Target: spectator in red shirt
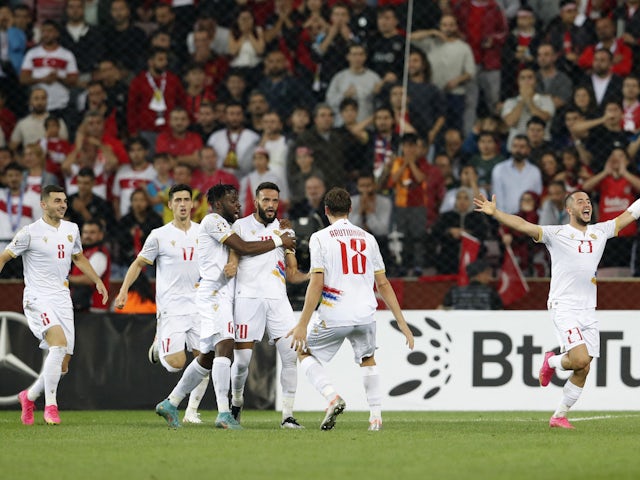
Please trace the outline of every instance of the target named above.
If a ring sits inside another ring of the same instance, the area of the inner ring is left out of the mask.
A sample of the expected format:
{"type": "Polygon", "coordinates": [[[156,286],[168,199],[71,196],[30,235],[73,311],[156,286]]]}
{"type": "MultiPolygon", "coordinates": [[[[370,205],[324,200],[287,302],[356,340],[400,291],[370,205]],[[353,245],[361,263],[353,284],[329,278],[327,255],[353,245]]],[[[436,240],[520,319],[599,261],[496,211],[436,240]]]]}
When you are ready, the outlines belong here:
{"type": "Polygon", "coordinates": [[[199,65],[203,68],[205,76],[205,87],[213,91],[217,91],[218,87],[222,84],[225,77],[229,69],[229,62],[227,58],[221,55],[216,55],[211,48],[212,36],[207,30],[196,30],[193,34],[194,51],[191,55],[191,62],[199,65]]]}
{"type": "Polygon", "coordinates": [[[199,168],[195,169],[192,174],[191,186],[201,192],[206,194],[211,187],[218,184],[228,184],[232,185],[239,190],[239,181],[233,174],[225,170],[217,168],[218,162],[218,157],[215,149],[209,146],[205,146],[198,151],[198,164],[199,168]]]}
{"type": "MultiPolygon", "coordinates": [[[[624,148],[616,147],[611,152],[603,170],[583,182],[583,189],[587,192],[598,191],[600,196],[598,212],[598,221],[601,222],[613,219],[626,210],[635,200],[640,188],[640,177],[632,173],[628,169],[630,163],[628,154],[624,148]]],[[[630,267],[630,262],[632,249],[638,229],[636,221],[619,231],[617,236],[609,240],[600,263],[600,267],[630,267]]]]}
{"type": "Polygon", "coordinates": [[[127,123],[130,136],[141,136],[147,140],[152,151],[155,147],[155,142],[159,133],[166,129],[169,113],[177,106],[184,106],[185,94],[179,77],[167,70],[168,62],[167,50],[155,49],[150,53],[147,64],[149,69],[141,71],[132,81],[129,90],[127,113],[127,123]]]}
{"type": "Polygon", "coordinates": [[[89,82],[86,91],[86,102],[85,111],[99,111],[104,116],[104,133],[110,137],[115,138],[119,138],[116,109],[108,105],[107,102],[108,97],[106,89],[101,82],[93,80],[89,82]]]}
{"type": "Polygon", "coordinates": [[[195,122],[200,106],[203,102],[210,102],[214,101],[216,96],[211,87],[207,86],[205,72],[201,64],[190,64],[187,68],[183,77],[186,85],[185,92],[185,107],[188,113],[191,122],[195,122]]]}
{"type": "Polygon", "coordinates": [[[588,71],[592,68],[595,52],[600,49],[608,49],[612,54],[613,58],[611,70],[614,74],[625,76],[631,73],[633,62],[633,54],[631,48],[626,45],[623,38],[616,38],[616,27],[612,19],[607,17],[598,19],[595,25],[598,42],[586,47],[578,59],[578,65],[583,71],[588,71]]]}
{"type": "Polygon", "coordinates": [[[197,152],[203,145],[202,138],[196,133],[188,131],[190,123],[187,110],[181,107],[176,107],[171,112],[169,116],[169,129],[159,134],[156,143],[156,153],[167,153],[173,157],[177,163],[185,163],[193,167],[197,166],[198,160],[197,152]]]}
{"type": "MultiPolygon", "coordinates": [[[[461,32],[466,32],[465,40],[470,46],[474,55],[477,68],[475,81],[469,82],[467,93],[467,104],[476,105],[479,97],[479,91],[482,90],[484,94],[485,105],[489,113],[494,113],[496,105],[500,99],[501,69],[502,48],[509,33],[506,18],[502,9],[495,0],[454,0],[451,5],[453,14],[457,17],[461,32]]],[[[475,119],[467,123],[471,126],[475,119]]]]}
{"type": "Polygon", "coordinates": [[[45,121],[45,136],[40,141],[40,145],[46,157],[45,170],[50,173],[56,176],[58,180],[58,184],[62,185],[64,181],[61,166],[66,157],[71,151],[73,147],[67,140],[60,137],[60,119],[54,116],[49,116],[45,121]]]}

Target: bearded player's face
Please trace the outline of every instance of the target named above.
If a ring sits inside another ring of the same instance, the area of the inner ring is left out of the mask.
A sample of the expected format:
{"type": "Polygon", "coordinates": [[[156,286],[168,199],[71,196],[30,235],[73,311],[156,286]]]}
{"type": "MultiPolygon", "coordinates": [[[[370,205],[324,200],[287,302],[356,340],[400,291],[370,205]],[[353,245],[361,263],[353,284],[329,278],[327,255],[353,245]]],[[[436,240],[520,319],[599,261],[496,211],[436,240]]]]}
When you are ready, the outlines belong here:
{"type": "Polygon", "coordinates": [[[264,224],[272,223],[276,218],[279,201],[279,192],[272,189],[262,189],[258,194],[255,200],[256,212],[264,224]]]}

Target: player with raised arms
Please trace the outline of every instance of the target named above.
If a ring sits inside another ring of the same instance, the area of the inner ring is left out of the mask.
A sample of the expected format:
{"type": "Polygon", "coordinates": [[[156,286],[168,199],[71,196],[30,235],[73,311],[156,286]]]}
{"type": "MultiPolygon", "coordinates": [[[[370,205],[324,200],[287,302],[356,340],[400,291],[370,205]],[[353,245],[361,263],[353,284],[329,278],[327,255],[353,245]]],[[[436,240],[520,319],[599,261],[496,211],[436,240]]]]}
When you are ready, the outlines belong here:
{"type": "Polygon", "coordinates": [[[228,399],[229,395],[231,362],[234,347],[235,329],[233,318],[233,307],[235,278],[225,275],[225,267],[228,263],[230,249],[234,250],[240,255],[258,255],[277,248],[293,249],[295,245],[295,238],[286,234],[257,242],[246,242],[231,230],[231,224],[239,217],[240,207],[238,192],[234,186],[221,184],[213,187],[207,192],[207,198],[212,210],[201,222],[197,240],[197,251],[200,282],[196,295],[196,305],[201,318],[200,345],[200,353],[185,370],[180,380],[168,397],[156,406],[156,413],[164,418],[170,427],[176,428],[180,426],[177,409],[181,401],[211,373],[217,400],[218,414],[215,423],[216,427],[227,429],[241,429],[240,425],[231,414],[228,399]]]}
{"type": "Polygon", "coordinates": [[[19,393],[19,399],[22,409],[21,420],[24,425],[34,424],[35,401],[44,391],[45,397],[44,420],[49,425],[61,424],[57,402],[57,388],[62,375],[67,374],[71,356],[74,352],[75,332],[73,309],[69,288],[68,277],[72,261],[95,284],[104,305],[108,299],[108,291],[104,284],[82,252],[80,234],[77,224],[63,220],[67,207],[67,198],[63,188],[55,185],[43,187],[40,204],[44,215],[38,220],[22,228],[0,255],[0,272],[9,260],[22,255],[24,267],[24,281],[23,308],[31,331],[40,342],[40,348],[48,351],[41,374],[30,388],[19,393]]]}
{"type": "Polygon", "coordinates": [[[370,410],[369,430],[378,432],[382,427],[381,405],[383,393],[374,354],[376,349],[376,331],[375,314],[377,302],[374,292],[374,284],[394,317],[411,350],[414,345],[413,335],[405,320],[394,292],[386,276],[384,265],[377,242],[372,235],[351,223],[347,218],[352,206],[349,193],[341,188],[333,188],[325,196],[325,212],[331,225],[313,234],[309,243],[311,261],[310,268],[311,278],[307,289],[302,313],[297,324],[287,335],[292,337],[291,345],[298,353],[302,368],[311,383],[325,398],[329,403],[325,416],[320,426],[321,430],[331,430],[335,425],[337,416],[345,410],[346,403],[336,392],[321,363],[331,361],[346,338],[351,343],[356,361],[361,367],[362,378],[370,410]],[[319,311],[316,318],[311,324],[311,318],[317,306],[319,311]]]}
{"type": "Polygon", "coordinates": [[[550,289],[547,304],[560,347],[561,353],[546,352],[539,374],[540,385],[544,387],[548,385],[555,370],[573,371],[564,386],[561,402],[549,421],[550,427],[570,429],[574,428],[566,417],[569,410],[576,402],[582,393],[592,360],[600,355],[599,324],[595,314],[597,298],[597,268],[605,248],[607,240],[640,217],[640,200],[636,200],[627,210],[612,220],[590,225],[593,209],[589,195],[583,191],[576,191],[566,196],[565,207],[570,219],[569,224],[548,226],[535,225],[518,216],[505,213],[497,209],[495,195],[489,200],[482,195],[474,199],[475,210],[494,217],[497,221],[510,228],[530,236],[534,241],[544,243],[550,253],[552,266],[550,289]]]}
{"type": "MultiPolygon", "coordinates": [[[[173,214],[173,220],[165,225],[150,232],[139,254],[129,267],[115,302],[116,308],[123,308],[126,304],[128,290],[146,266],[156,263],[157,345],[161,364],[170,372],[178,372],[185,366],[187,358],[184,350],[192,351],[195,358],[199,355],[200,321],[195,300],[199,277],[197,246],[197,237],[199,230],[199,224],[190,220],[191,212],[193,207],[192,190],[190,186],[185,184],[175,184],[168,191],[168,206],[173,214]]],[[[198,412],[198,408],[210,380],[206,378],[190,393],[189,402],[183,419],[185,423],[201,423],[198,412]]]]}

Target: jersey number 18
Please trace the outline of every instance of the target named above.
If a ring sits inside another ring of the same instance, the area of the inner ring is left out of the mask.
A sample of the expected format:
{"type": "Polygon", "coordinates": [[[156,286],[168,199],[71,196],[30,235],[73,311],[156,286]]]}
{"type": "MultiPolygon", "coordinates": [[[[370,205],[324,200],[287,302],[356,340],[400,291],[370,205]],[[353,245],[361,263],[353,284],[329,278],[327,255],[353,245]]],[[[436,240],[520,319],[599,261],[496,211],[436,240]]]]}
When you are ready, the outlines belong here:
{"type": "Polygon", "coordinates": [[[342,265],[343,274],[347,274],[351,273],[356,274],[366,274],[366,256],[362,253],[366,248],[366,241],[362,239],[353,238],[349,240],[349,245],[345,242],[338,240],[341,249],[342,265]]]}

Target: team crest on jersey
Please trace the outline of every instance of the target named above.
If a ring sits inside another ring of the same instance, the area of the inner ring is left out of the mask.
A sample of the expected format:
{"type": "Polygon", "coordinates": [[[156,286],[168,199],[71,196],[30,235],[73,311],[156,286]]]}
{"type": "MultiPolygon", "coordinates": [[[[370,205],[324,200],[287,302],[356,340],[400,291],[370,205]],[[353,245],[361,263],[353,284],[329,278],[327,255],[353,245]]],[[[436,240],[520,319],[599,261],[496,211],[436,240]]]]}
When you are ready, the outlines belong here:
{"type": "Polygon", "coordinates": [[[46,244],[48,242],[48,238],[45,236],[44,238],[43,236],[43,240],[46,244]]]}
{"type": "Polygon", "coordinates": [[[68,237],[67,238],[69,242],[73,242],[73,238],[71,234],[70,234],[66,236],[68,237]]]}
{"type": "Polygon", "coordinates": [[[176,242],[174,241],[176,240],[171,240],[170,242],[173,247],[175,247],[176,242]]]}
{"type": "Polygon", "coordinates": [[[219,308],[219,305],[218,304],[214,304],[213,307],[213,309],[216,313],[219,308]]]}
{"type": "Polygon", "coordinates": [[[223,232],[227,230],[227,226],[225,222],[219,221],[221,222],[216,223],[215,227],[219,232],[223,232]]]}
{"type": "Polygon", "coordinates": [[[595,240],[597,240],[597,236],[596,235],[592,233],[591,235],[590,233],[590,237],[595,240]]]}

